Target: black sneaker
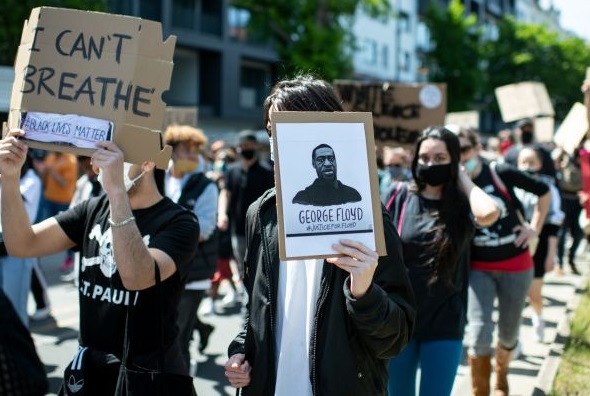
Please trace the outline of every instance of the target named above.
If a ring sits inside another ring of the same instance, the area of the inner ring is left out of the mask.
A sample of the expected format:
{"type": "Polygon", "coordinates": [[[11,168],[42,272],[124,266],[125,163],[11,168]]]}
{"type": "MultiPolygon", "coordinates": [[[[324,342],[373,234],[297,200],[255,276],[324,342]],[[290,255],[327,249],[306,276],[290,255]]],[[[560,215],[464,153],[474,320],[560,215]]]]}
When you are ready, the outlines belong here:
{"type": "Polygon", "coordinates": [[[207,346],[209,341],[209,338],[215,327],[209,324],[205,324],[204,327],[203,331],[198,335],[200,336],[199,351],[201,353],[203,353],[207,346]]]}

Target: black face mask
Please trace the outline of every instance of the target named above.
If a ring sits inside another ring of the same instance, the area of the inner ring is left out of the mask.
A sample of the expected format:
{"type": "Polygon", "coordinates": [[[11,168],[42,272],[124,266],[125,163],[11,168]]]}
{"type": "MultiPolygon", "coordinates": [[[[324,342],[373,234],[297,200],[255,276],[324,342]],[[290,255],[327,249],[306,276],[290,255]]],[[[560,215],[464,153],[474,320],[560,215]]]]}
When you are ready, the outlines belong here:
{"type": "Polygon", "coordinates": [[[241,155],[244,159],[249,160],[255,157],[256,151],[254,150],[242,150],[241,153],[241,155]]]}
{"type": "Polygon", "coordinates": [[[451,163],[447,164],[439,165],[435,165],[427,166],[429,165],[418,164],[416,170],[416,175],[420,180],[429,185],[434,186],[438,186],[444,184],[450,180],[451,174],[451,163]]]}
{"type": "Polygon", "coordinates": [[[531,144],[533,141],[534,137],[532,133],[528,132],[526,133],[522,133],[521,136],[521,140],[523,144],[531,144]]]}

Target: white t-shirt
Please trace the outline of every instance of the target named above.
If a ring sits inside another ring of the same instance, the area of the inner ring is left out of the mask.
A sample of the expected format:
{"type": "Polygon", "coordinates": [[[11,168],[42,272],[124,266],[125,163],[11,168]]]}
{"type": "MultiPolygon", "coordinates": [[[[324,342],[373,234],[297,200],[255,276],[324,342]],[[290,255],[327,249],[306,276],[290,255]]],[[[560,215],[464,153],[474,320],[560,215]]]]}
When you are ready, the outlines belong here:
{"type": "Polygon", "coordinates": [[[286,396],[312,396],[310,376],[309,356],[313,322],[320,286],[323,264],[323,260],[312,259],[306,260],[280,262],[277,310],[276,347],[277,376],[276,380],[275,395],[286,396]]]}

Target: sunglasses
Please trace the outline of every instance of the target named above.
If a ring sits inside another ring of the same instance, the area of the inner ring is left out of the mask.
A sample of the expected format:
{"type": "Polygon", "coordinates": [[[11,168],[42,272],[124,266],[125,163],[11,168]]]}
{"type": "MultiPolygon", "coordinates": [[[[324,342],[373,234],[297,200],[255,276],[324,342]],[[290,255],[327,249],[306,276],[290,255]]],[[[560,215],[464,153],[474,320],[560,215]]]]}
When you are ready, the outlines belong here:
{"type": "Polygon", "coordinates": [[[470,151],[473,147],[473,146],[468,145],[470,146],[464,146],[460,147],[460,151],[463,155],[464,154],[470,151]]]}

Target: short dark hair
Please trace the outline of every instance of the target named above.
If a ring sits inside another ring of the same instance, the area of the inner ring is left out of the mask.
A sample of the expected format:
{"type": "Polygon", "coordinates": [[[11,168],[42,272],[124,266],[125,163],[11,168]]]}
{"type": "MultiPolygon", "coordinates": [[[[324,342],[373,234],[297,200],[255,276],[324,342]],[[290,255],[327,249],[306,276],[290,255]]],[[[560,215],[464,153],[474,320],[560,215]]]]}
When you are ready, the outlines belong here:
{"type": "Polygon", "coordinates": [[[312,151],[312,164],[314,160],[315,162],[315,153],[318,149],[323,148],[328,148],[332,150],[334,153],[334,149],[330,146],[327,144],[322,143],[322,144],[319,145],[315,147],[312,151]]]}
{"type": "Polygon", "coordinates": [[[520,129],[525,126],[534,126],[534,123],[532,119],[530,118],[520,119],[516,124],[516,128],[518,128],[520,129]]]}
{"type": "Polygon", "coordinates": [[[341,102],[334,89],[329,83],[310,74],[300,74],[291,79],[287,79],[277,82],[272,89],[269,95],[265,100],[263,108],[263,119],[265,127],[269,122],[269,118],[268,114],[271,107],[275,107],[281,111],[312,111],[339,112],[343,111],[341,102]]]}

